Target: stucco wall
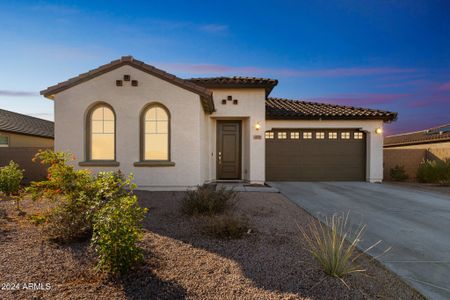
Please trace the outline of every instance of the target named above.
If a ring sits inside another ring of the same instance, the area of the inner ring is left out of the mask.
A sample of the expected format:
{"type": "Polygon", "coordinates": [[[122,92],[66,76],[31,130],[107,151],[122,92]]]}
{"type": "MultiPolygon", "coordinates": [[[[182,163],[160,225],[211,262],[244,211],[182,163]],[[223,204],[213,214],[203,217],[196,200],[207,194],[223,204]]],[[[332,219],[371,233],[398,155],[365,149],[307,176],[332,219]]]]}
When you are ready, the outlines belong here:
{"type": "Polygon", "coordinates": [[[210,142],[211,155],[209,159],[209,178],[216,179],[216,120],[225,119],[242,120],[242,171],[241,177],[253,183],[263,183],[265,180],[265,144],[264,140],[265,112],[265,89],[213,89],[213,95],[216,111],[210,117],[210,131],[211,135],[210,142]],[[234,105],[232,101],[228,101],[224,106],[221,99],[227,99],[227,96],[232,96],[232,99],[238,99],[238,104],[234,105]],[[258,121],[262,128],[256,132],[255,125],[258,121]],[[254,139],[254,135],[261,135],[261,139],[254,139]]]}
{"type": "Polygon", "coordinates": [[[53,147],[54,141],[52,138],[47,138],[28,135],[12,133],[3,131],[0,131],[0,135],[9,137],[9,147],[43,147],[47,148],[49,147],[53,147]]]}
{"type": "Polygon", "coordinates": [[[91,106],[100,101],[106,102],[112,106],[116,115],[116,156],[120,167],[90,167],[93,171],[119,169],[125,173],[134,173],[136,182],[140,188],[154,187],[159,188],[194,186],[203,183],[201,172],[201,166],[205,167],[200,158],[206,154],[201,150],[200,134],[201,118],[205,115],[198,95],[176,86],[130,66],[123,66],[119,68],[57,94],[55,98],[55,150],[71,151],[77,157],[77,161],[85,161],[85,116],[87,111],[91,106]],[[145,105],[152,102],[159,102],[166,106],[170,112],[171,118],[171,160],[177,164],[173,167],[134,167],[133,163],[139,161],[139,118],[141,111],[145,105]],[[126,81],[122,87],[115,86],[116,80],[122,79],[125,74],[131,75],[131,79],[139,81],[139,87],[133,87],[126,81]]]}
{"type": "Polygon", "coordinates": [[[420,149],[427,150],[433,155],[437,158],[442,160],[450,158],[450,142],[445,142],[441,143],[432,143],[426,144],[412,145],[408,145],[396,147],[392,147],[386,148],[384,149],[420,149]]]}
{"type": "Polygon", "coordinates": [[[349,120],[335,121],[321,120],[323,121],[315,120],[307,121],[303,120],[299,121],[267,120],[265,130],[270,130],[274,128],[355,128],[363,130],[366,134],[367,138],[367,155],[366,176],[366,180],[372,182],[381,182],[383,179],[383,138],[382,134],[376,134],[375,129],[383,127],[383,122],[378,120],[357,121],[349,120]]]}

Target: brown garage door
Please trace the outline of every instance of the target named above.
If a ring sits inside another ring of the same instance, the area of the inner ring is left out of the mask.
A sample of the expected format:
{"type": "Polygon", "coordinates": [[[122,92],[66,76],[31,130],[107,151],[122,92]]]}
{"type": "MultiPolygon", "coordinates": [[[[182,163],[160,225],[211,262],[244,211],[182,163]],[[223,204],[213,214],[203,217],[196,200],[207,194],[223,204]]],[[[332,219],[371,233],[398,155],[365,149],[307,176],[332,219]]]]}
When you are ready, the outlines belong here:
{"type": "Polygon", "coordinates": [[[356,130],[342,129],[275,129],[266,133],[266,181],[365,181],[366,154],[366,138],[365,133],[356,130]]]}

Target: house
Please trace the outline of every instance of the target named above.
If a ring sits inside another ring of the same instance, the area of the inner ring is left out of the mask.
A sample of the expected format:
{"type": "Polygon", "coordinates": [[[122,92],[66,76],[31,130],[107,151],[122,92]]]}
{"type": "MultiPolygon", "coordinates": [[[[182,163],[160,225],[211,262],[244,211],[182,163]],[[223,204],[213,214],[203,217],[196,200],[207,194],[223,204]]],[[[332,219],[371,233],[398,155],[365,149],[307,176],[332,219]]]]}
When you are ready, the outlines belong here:
{"type": "Polygon", "coordinates": [[[54,138],[54,126],[53,122],[21,114],[1,109],[0,110],[0,166],[6,165],[12,160],[18,163],[22,169],[25,169],[24,178],[24,182],[45,178],[46,171],[41,165],[32,163],[32,159],[39,149],[53,148],[54,138]]]}
{"type": "Polygon", "coordinates": [[[413,180],[416,176],[417,170],[420,164],[424,160],[441,160],[450,159],[450,124],[443,125],[420,131],[410,132],[387,136],[384,140],[384,149],[385,177],[389,180],[389,170],[397,166],[403,166],[407,175],[413,180]]]}
{"type": "Polygon", "coordinates": [[[55,102],[55,150],[71,151],[77,158],[76,165],[97,171],[104,170],[120,170],[126,173],[133,173],[140,189],[180,189],[218,180],[238,180],[258,184],[273,180],[354,180],[380,182],[383,176],[382,135],[383,123],[395,120],[397,114],[385,111],[299,101],[269,97],[278,80],[248,77],[222,77],[182,79],[130,57],[126,56],[44,90],[40,93],[55,102]]]}

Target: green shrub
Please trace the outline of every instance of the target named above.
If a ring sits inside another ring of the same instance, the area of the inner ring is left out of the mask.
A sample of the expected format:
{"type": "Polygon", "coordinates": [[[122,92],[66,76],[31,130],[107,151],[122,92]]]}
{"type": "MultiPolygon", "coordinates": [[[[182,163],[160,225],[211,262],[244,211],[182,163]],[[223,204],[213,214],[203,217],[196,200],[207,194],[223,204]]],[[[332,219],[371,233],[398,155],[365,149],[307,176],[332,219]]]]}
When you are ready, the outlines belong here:
{"type": "Polygon", "coordinates": [[[214,216],[209,218],[207,223],[206,228],[207,233],[213,237],[220,239],[239,239],[243,237],[247,233],[249,229],[248,219],[241,217],[236,217],[230,214],[226,214],[221,216],[214,216]]]}
{"type": "Polygon", "coordinates": [[[233,205],[233,201],[236,196],[236,192],[223,188],[216,190],[210,188],[206,186],[202,186],[195,190],[188,191],[182,203],[182,212],[188,215],[213,215],[217,214],[222,213],[228,208],[233,205]]]}
{"type": "Polygon", "coordinates": [[[355,255],[356,249],[362,238],[365,229],[365,225],[359,226],[354,230],[349,223],[349,214],[346,215],[342,214],[333,214],[331,218],[325,218],[324,224],[317,220],[310,222],[305,229],[300,227],[301,233],[306,243],[307,249],[317,260],[325,273],[331,276],[341,278],[348,274],[356,272],[362,272],[366,271],[354,263],[362,254],[370,250],[382,241],[379,241],[362,252],[355,255]]]}
{"type": "Polygon", "coordinates": [[[404,166],[402,166],[396,165],[395,167],[390,169],[390,178],[395,181],[404,181],[408,179],[410,177],[406,174],[404,166]]]}
{"type": "Polygon", "coordinates": [[[104,270],[112,274],[121,274],[126,272],[135,264],[143,259],[143,254],[137,243],[142,237],[142,231],[141,224],[147,209],[143,209],[138,205],[136,196],[127,195],[112,200],[105,204],[97,213],[94,220],[92,244],[99,257],[99,260],[97,265],[98,269],[104,270]]]}
{"type": "Polygon", "coordinates": [[[8,197],[18,193],[20,189],[20,185],[23,178],[23,170],[20,169],[18,164],[12,161],[10,161],[9,165],[0,168],[0,192],[4,194],[8,197]]]}
{"type": "Polygon", "coordinates": [[[426,183],[435,183],[445,185],[450,185],[450,159],[446,159],[445,161],[435,160],[429,161],[431,160],[422,161],[418,169],[417,174],[417,178],[419,182],[426,183]]]}

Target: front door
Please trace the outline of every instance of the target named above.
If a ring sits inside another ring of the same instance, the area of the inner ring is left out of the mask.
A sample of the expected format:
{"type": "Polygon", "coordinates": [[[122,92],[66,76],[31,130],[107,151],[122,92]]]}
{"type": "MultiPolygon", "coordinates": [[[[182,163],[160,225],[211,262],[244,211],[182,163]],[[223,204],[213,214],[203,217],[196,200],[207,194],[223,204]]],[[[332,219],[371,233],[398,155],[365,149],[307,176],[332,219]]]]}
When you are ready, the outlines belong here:
{"type": "Polygon", "coordinates": [[[227,180],[236,179],[241,179],[241,121],[217,121],[217,179],[227,180]]]}

